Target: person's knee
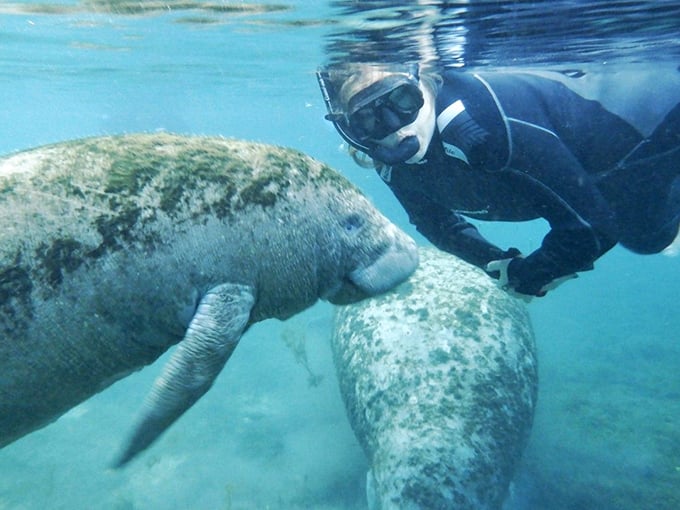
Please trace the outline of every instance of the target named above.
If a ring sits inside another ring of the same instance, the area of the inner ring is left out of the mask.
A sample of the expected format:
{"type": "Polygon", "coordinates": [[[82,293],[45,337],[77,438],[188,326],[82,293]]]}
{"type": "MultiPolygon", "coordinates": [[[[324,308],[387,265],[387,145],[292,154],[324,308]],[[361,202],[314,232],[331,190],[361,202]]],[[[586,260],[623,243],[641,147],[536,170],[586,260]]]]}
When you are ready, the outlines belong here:
{"type": "MultiPolygon", "coordinates": [[[[656,202],[640,204],[635,215],[628,214],[633,210],[632,204],[626,209],[617,211],[620,226],[619,231],[619,244],[636,253],[643,254],[653,254],[658,253],[675,241],[680,224],[680,176],[677,176],[671,183],[666,195],[665,204],[656,202]]],[[[638,197],[638,200],[652,200],[651,197],[638,197]]]]}
{"type": "Polygon", "coordinates": [[[655,254],[662,251],[675,241],[679,233],[680,223],[680,211],[675,216],[658,228],[636,232],[627,232],[622,234],[619,240],[619,244],[632,251],[639,254],[655,254]]]}

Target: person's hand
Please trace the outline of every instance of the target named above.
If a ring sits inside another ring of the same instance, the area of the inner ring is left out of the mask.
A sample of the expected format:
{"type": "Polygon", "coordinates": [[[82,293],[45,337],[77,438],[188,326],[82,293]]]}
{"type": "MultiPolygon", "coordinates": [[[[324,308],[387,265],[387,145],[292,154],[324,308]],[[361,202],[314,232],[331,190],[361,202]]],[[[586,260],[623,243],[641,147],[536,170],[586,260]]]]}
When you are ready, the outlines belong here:
{"type": "Polygon", "coordinates": [[[566,275],[555,279],[545,284],[536,292],[531,294],[522,292],[517,289],[521,287],[521,282],[515,279],[510,276],[510,266],[513,261],[523,259],[522,254],[518,254],[509,258],[491,261],[486,265],[485,270],[493,277],[497,277],[499,287],[511,295],[529,303],[533,297],[541,297],[546,296],[547,292],[553,290],[566,281],[579,277],[575,273],[566,275]]]}
{"type": "Polygon", "coordinates": [[[497,283],[498,287],[514,297],[521,299],[527,303],[529,303],[533,296],[517,292],[510,283],[508,273],[508,268],[511,262],[516,258],[522,255],[517,255],[519,256],[509,258],[491,261],[485,267],[485,271],[493,276],[498,272],[497,283]]]}

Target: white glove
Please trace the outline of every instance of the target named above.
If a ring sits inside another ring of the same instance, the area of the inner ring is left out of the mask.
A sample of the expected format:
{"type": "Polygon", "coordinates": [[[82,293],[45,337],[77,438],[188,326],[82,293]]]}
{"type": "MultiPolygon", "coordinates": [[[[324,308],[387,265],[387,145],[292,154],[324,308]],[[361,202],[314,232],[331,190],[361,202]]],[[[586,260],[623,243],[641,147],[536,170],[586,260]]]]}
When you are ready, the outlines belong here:
{"type": "Polygon", "coordinates": [[[494,260],[488,263],[485,267],[485,271],[492,272],[499,271],[499,277],[497,281],[498,286],[503,289],[507,288],[509,283],[508,274],[508,267],[513,258],[508,258],[504,259],[494,260]]]}
{"type": "Polygon", "coordinates": [[[508,272],[508,267],[510,263],[514,258],[509,258],[496,260],[489,262],[485,267],[486,272],[492,272],[496,271],[500,273],[497,282],[498,287],[514,297],[522,300],[527,303],[531,302],[533,296],[516,292],[509,283],[508,272]]]}

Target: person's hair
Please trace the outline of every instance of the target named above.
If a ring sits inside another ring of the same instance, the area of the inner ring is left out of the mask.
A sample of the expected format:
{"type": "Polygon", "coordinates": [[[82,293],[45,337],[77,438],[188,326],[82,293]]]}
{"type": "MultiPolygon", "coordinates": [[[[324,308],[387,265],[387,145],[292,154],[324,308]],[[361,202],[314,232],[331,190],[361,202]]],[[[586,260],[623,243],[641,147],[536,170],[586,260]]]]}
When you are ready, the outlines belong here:
{"type": "Polygon", "coordinates": [[[391,71],[381,66],[365,64],[355,64],[349,71],[347,76],[343,81],[339,89],[339,101],[345,111],[351,98],[360,91],[381,80],[392,74],[403,74],[397,72],[391,71]]]}
{"type": "Polygon", "coordinates": [[[379,170],[386,166],[385,164],[378,160],[372,158],[368,155],[354,147],[349,144],[347,149],[350,156],[357,165],[363,168],[368,169],[375,169],[379,170]]]}

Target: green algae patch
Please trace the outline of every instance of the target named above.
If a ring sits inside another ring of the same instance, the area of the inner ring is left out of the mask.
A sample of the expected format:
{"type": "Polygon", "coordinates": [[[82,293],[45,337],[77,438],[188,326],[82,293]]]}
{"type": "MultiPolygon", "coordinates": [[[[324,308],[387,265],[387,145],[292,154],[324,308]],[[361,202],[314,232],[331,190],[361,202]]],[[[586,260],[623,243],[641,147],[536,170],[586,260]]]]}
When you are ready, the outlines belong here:
{"type": "Polygon", "coordinates": [[[20,330],[24,330],[33,315],[33,308],[30,296],[34,287],[29,268],[23,264],[21,253],[17,253],[3,261],[0,267],[0,336],[8,337],[15,334],[20,330]]]}
{"type": "Polygon", "coordinates": [[[210,188],[216,191],[216,198],[207,200],[200,214],[212,213],[221,219],[250,206],[258,205],[264,207],[274,206],[279,198],[284,197],[291,184],[291,175],[296,174],[298,181],[313,184],[318,175],[335,174],[332,170],[324,168],[316,177],[310,170],[310,159],[300,153],[284,149],[267,148],[253,144],[250,151],[243,150],[240,143],[224,139],[193,137],[182,137],[171,135],[134,135],[84,141],[80,150],[90,152],[95,158],[104,157],[110,162],[105,178],[104,192],[123,197],[133,197],[152,192],[158,194],[158,203],[160,210],[172,217],[185,209],[196,196],[210,188]]]}
{"type": "Polygon", "coordinates": [[[273,187],[274,179],[270,176],[263,177],[254,179],[249,185],[244,188],[240,194],[242,204],[256,204],[265,207],[271,207],[275,204],[279,195],[284,193],[284,190],[289,186],[289,181],[282,180],[280,181],[283,186],[279,186],[276,192],[273,187]]]}
{"type": "Polygon", "coordinates": [[[33,287],[29,271],[25,268],[18,264],[18,260],[14,260],[14,265],[0,268],[0,311],[7,311],[6,308],[10,308],[10,303],[12,299],[25,299],[30,293],[33,287]]]}

